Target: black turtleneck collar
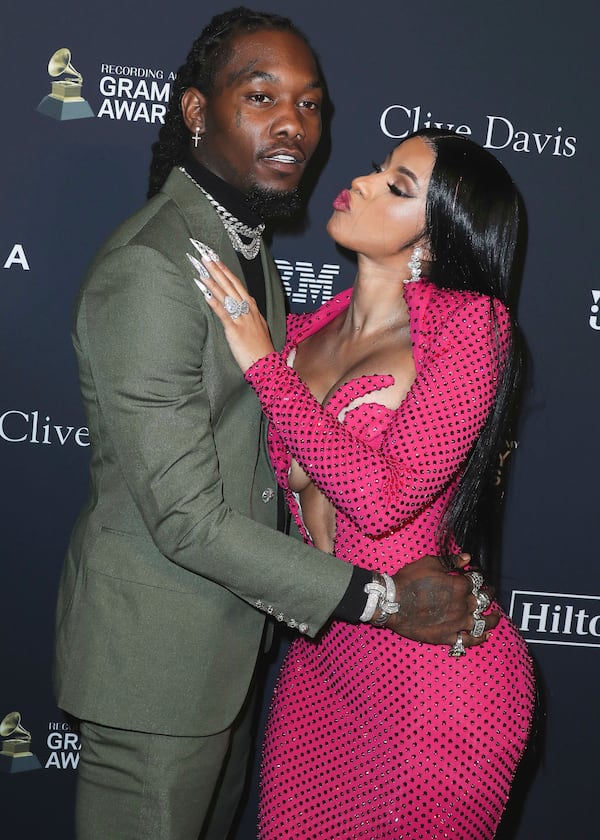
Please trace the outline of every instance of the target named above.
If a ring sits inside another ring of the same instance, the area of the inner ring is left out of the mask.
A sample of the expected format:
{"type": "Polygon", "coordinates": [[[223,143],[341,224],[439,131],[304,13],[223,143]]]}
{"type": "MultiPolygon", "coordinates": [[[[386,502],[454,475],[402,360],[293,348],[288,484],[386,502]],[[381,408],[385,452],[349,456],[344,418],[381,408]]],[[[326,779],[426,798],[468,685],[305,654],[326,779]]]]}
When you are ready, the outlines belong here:
{"type": "Polygon", "coordinates": [[[262,221],[249,207],[242,192],[212,172],[194,158],[192,154],[188,152],[183,162],[183,166],[192,178],[199,184],[217,201],[242,222],[251,227],[257,227],[262,221]]]}

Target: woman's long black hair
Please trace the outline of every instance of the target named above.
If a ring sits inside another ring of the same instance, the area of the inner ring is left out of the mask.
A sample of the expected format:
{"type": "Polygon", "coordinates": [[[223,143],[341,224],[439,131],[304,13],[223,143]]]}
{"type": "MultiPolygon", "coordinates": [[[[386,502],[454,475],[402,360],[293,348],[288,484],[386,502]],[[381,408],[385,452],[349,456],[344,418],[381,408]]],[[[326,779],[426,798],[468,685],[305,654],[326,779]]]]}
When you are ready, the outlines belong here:
{"type": "Polygon", "coordinates": [[[426,202],[426,235],[429,239],[432,263],[429,278],[437,287],[477,292],[501,301],[508,308],[511,327],[511,340],[506,355],[503,350],[496,313],[490,299],[490,316],[492,328],[496,334],[498,386],[494,403],[482,430],[469,455],[457,488],[442,522],[439,536],[442,553],[449,554],[453,539],[493,576],[496,572],[501,492],[497,484],[500,452],[511,435],[523,364],[523,352],[519,329],[510,307],[516,270],[516,252],[523,226],[520,212],[521,202],[518,191],[504,167],[492,154],[463,136],[437,129],[423,129],[410,136],[421,136],[436,155],[426,202]]]}
{"type": "Polygon", "coordinates": [[[269,13],[255,12],[245,7],[237,7],[227,12],[214,16],[193,44],[184,64],[179,68],[173,85],[164,123],[160,130],[158,140],[153,144],[149,178],[148,199],[160,190],[173,167],[183,162],[191,137],[181,114],[181,98],[187,87],[195,87],[207,96],[213,92],[216,78],[232,55],[231,40],[239,34],[267,30],[287,31],[297,35],[310,47],[305,36],[288,18],[269,13]]]}

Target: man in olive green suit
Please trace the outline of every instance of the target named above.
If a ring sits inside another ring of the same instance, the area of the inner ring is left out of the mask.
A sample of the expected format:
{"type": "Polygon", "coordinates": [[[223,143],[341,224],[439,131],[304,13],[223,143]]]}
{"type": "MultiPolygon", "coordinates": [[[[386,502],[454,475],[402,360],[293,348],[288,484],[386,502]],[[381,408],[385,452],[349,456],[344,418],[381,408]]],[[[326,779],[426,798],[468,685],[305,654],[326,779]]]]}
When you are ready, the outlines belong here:
{"type": "MultiPolygon", "coordinates": [[[[365,604],[364,586],[373,576],[277,532],[277,494],[265,447],[265,431],[258,401],[231,355],[219,322],[213,317],[197,285],[199,248],[210,246],[262,301],[276,347],[283,344],[285,324],[284,298],[276,269],[251,215],[274,216],[297,201],[296,187],[320,137],[323,90],[313,52],[288,20],[237,10],[214,19],[195,43],[186,64],[179,71],[167,120],[155,147],[151,181],[152,199],[114,233],[95,258],[78,299],[73,335],[92,446],[90,495],[73,531],[59,591],[55,677],[59,706],[82,721],[76,826],[78,840],[196,840],[199,834],[224,840],[238,800],[248,752],[241,718],[265,629],[265,613],[313,637],[332,615],[357,622],[365,604]],[[242,223],[231,213],[247,197],[250,217],[242,223]]],[[[387,626],[423,641],[453,643],[458,630],[471,627],[474,599],[464,577],[446,575],[431,557],[395,576],[400,612],[387,626]]],[[[465,635],[466,646],[481,642],[465,635]]]]}

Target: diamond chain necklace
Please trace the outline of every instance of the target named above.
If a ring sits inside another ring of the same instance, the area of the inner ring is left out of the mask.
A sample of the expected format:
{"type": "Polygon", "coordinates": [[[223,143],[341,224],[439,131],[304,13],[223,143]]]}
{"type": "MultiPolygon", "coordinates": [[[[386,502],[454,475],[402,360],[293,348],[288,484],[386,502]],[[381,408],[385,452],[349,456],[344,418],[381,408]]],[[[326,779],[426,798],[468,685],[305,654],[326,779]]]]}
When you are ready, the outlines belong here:
{"type": "Polygon", "coordinates": [[[179,170],[200,190],[217,212],[234,249],[248,260],[255,258],[261,247],[261,237],[265,227],[264,223],[259,224],[255,229],[244,224],[226,209],[191,176],[184,167],[180,165],[179,170]],[[243,243],[240,235],[251,239],[249,243],[243,243]]]}

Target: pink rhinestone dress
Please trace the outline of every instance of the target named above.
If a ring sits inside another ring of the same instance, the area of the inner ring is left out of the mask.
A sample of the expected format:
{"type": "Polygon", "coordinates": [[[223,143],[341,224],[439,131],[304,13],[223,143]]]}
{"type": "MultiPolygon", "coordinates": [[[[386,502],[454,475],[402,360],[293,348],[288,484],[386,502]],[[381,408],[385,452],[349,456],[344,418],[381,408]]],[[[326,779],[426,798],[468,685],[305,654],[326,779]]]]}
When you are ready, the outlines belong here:
{"type": "MultiPolygon", "coordinates": [[[[261,840],[346,840],[398,838],[414,840],[493,838],[530,730],[534,693],[532,665],[524,642],[508,618],[503,616],[490,641],[459,659],[449,657],[447,648],[414,643],[385,630],[334,622],[317,642],[299,638],[291,645],[275,690],[263,751],[259,832],[261,840]]],[[[294,347],[348,307],[351,291],[342,293],[311,315],[289,316],[287,347],[256,362],[246,373],[270,420],[269,445],[275,469],[295,519],[308,541],[297,502],[286,483],[290,460],[293,456],[336,506],[335,554],[348,562],[390,573],[436,549],[435,532],[466,456],[482,426],[494,396],[497,347],[505,348],[509,331],[505,309],[494,302],[499,329],[491,327],[491,299],[476,294],[439,290],[426,280],[406,286],[417,379],[395,412],[376,403],[376,390],[390,385],[390,375],[363,376],[344,384],[322,408],[287,362],[294,347]],[[339,412],[365,394],[373,398],[346,411],[340,423],[339,412]]]]}

